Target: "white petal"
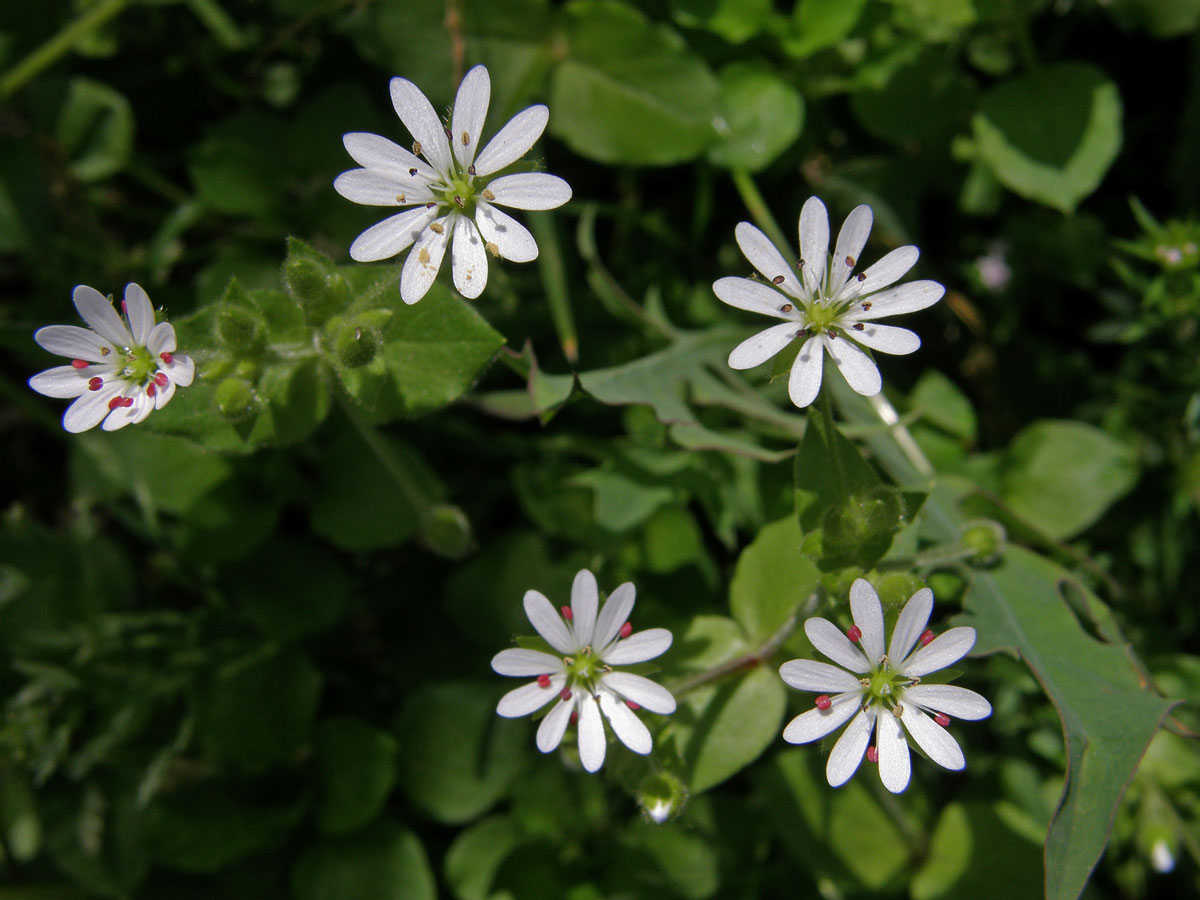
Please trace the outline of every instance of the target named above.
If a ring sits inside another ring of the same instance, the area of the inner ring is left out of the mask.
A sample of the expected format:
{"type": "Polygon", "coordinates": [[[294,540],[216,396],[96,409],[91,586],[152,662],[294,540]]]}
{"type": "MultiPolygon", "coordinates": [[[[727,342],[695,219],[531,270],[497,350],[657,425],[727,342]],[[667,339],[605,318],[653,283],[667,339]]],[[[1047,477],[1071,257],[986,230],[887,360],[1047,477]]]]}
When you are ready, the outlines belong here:
{"type": "Polygon", "coordinates": [[[860,686],[858,678],[854,675],[841,668],[814,660],[796,659],[784,663],[780,668],[780,676],[787,684],[795,689],[825,693],[839,693],[858,690],[860,686]]]}
{"type": "Polygon", "coordinates": [[[375,170],[355,169],[340,174],[333,182],[334,189],[345,198],[359,204],[375,206],[397,206],[421,204],[435,200],[426,178],[420,175],[416,178],[400,177],[375,170]]]}
{"type": "Polygon", "coordinates": [[[616,642],[609,648],[604,651],[604,660],[611,665],[627,665],[646,661],[658,657],[669,648],[673,640],[671,632],[664,628],[652,628],[632,634],[616,642]]]}
{"type": "Polygon", "coordinates": [[[633,711],[613,695],[606,691],[600,691],[599,696],[599,705],[617,737],[624,745],[634,752],[643,755],[649,754],[652,749],[652,738],[650,732],[633,711]]]}
{"type": "Polygon", "coordinates": [[[908,785],[911,773],[910,752],[900,723],[892,712],[887,710],[881,710],[876,714],[877,726],[877,741],[879,774],[884,785],[891,793],[901,793],[908,785]]]}
{"type": "Polygon", "coordinates": [[[352,244],[349,252],[352,259],[361,262],[374,262],[395,256],[413,244],[438,214],[438,208],[417,207],[389,217],[372,226],[358,236],[352,244]]]}
{"type": "Polygon", "coordinates": [[[501,698],[497,706],[497,713],[504,718],[522,717],[536,711],[558,697],[565,683],[565,676],[560,674],[551,678],[551,684],[543,688],[535,681],[524,685],[508,692],[501,698]]]}
{"type": "Polygon", "coordinates": [[[79,285],[73,291],[73,301],[78,311],[90,328],[111,343],[119,347],[127,347],[133,344],[132,336],[108,299],[98,291],[86,285],[79,285]]]}
{"type": "Polygon", "coordinates": [[[724,277],[713,283],[713,291],[720,300],[730,306],[782,319],[801,321],[801,313],[789,297],[760,282],[745,278],[735,277],[724,277]]]}
{"type": "MultiPolygon", "coordinates": [[[[144,346],[153,357],[159,357],[161,353],[166,352],[170,353],[176,351],[176,335],[173,326],[166,322],[159,322],[151,331],[144,346]]],[[[180,384],[190,384],[190,380],[186,382],[180,384]]]]}
{"type": "Polygon", "coordinates": [[[573,635],[559,613],[545,596],[536,590],[528,590],[524,596],[523,604],[527,617],[539,635],[557,650],[565,654],[572,654],[581,649],[574,643],[573,635]]]}
{"type": "Polygon", "coordinates": [[[133,404],[129,406],[123,406],[113,410],[104,420],[101,426],[104,431],[115,431],[144,420],[154,408],[154,401],[142,390],[137,390],[133,393],[125,392],[127,397],[133,399],[133,404]]]}
{"type": "Polygon", "coordinates": [[[918,311],[934,305],[944,295],[945,289],[941,284],[928,280],[907,283],[872,295],[856,306],[845,318],[864,320],[874,319],[918,311]],[[866,302],[870,302],[870,308],[864,311],[862,307],[866,302]]]}
{"type": "Polygon", "coordinates": [[[455,213],[434,221],[420,234],[405,260],[401,275],[400,285],[402,301],[410,305],[419,301],[431,287],[439,271],[455,222],[459,218],[455,213]],[[433,226],[440,225],[440,231],[433,226]]]}
{"type": "Polygon", "coordinates": [[[669,690],[646,677],[626,672],[611,672],[601,676],[601,683],[607,688],[647,709],[648,711],[664,715],[673,713],[676,709],[676,700],[669,690]]]}
{"type": "Polygon", "coordinates": [[[859,578],[854,581],[849,592],[852,615],[854,622],[861,632],[861,642],[863,651],[871,662],[876,663],[883,657],[885,644],[884,620],[881,602],[875,590],[866,579],[859,578]]]}
{"type": "Polygon", "coordinates": [[[481,177],[485,176],[504,168],[522,157],[536,142],[544,130],[548,120],[548,107],[539,104],[528,108],[514,116],[489,142],[475,160],[476,174],[481,177]]]}
{"type": "Polygon", "coordinates": [[[540,722],[536,735],[536,746],[543,753],[551,752],[558,747],[569,724],[571,715],[576,705],[574,700],[559,701],[540,722]]]}
{"type": "Polygon", "coordinates": [[[865,296],[890,285],[907,273],[917,261],[919,254],[919,249],[912,245],[896,248],[863,272],[848,282],[843,292],[839,296],[840,300],[850,297],[865,296]]]}
{"type": "Polygon", "coordinates": [[[584,694],[578,701],[579,716],[578,727],[578,744],[581,761],[585,771],[592,772],[599,770],[603,764],[606,751],[606,739],[598,706],[592,695],[584,694]]]}
{"type": "Polygon", "coordinates": [[[786,262],[778,249],[761,230],[747,222],[740,222],[735,229],[735,237],[740,248],[747,259],[769,282],[774,284],[781,275],[783,280],[777,284],[780,289],[797,298],[803,296],[802,287],[794,269],[786,262]]]}
{"type": "Polygon", "coordinates": [[[124,296],[124,306],[134,341],[137,346],[146,346],[148,337],[155,325],[155,315],[153,306],[147,294],[141,286],[132,282],[126,285],[124,296]]]}
{"type": "Polygon", "coordinates": [[[159,368],[167,374],[173,384],[183,387],[190,385],[194,379],[195,369],[195,364],[191,357],[186,355],[175,355],[171,364],[160,363],[159,368]]]}
{"type": "Polygon", "coordinates": [[[817,337],[810,337],[803,345],[794,362],[790,371],[788,389],[790,398],[797,407],[802,408],[809,406],[816,398],[819,392],[822,380],[824,351],[824,343],[817,337]]]}
{"type": "Polygon", "coordinates": [[[903,660],[907,655],[925,627],[932,611],[934,596],[930,588],[922,588],[913,594],[902,609],[896,622],[888,649],[888,657],[894,661],[903,660]]]}
{"type": "Polygon", "coordinates": [[[343,136],[344,146],[355,161],[365,168],[384,170],[383,174],[393,174],[398,177],[419,178],[425,182],[441,178],[439,174],[425,161],[415,156],[408,150],[381,136],[370,133],[348,133],[343,136]],[[413,167],[418,170],[416,176],[408,174],[413,167]]]}
{"type": "Polygon", "coordinates": [[[728,365],[735,370],[745,370],[761,364],[778,354],[794,340],[802,330],[802,326],[795,322],[786,322],[767,329],[743,341],[732,350],[728,358],[728,365]]]}
{"type": "Polygon", "coordinates": [[[922,346],[919,336],[908,329],[869,322],[860,322],[861,330],[854,328],[845,333],[856,342],[876,351],[894,355],[906,355],[914,352],[922,346]]]}
{"type": "Polygon", "coordinates": [[[124,386],[119,381],[106,384],[98,391],[89,391],[80,395],[66,410],[63,417],[63,426],[66,431],[76,433],[87,431],[99,424],[109,413],[108,403],[113,397],[118,395],[124,386]]]}
{"type": "Polygon", "coordinates": [[[925,646],[918,649],[910,656],[904,660],[898,671],[908,676],[922,676],[946,667],[958,661],[973,647],[976,639],[975,628],[959,626],[948,630],[925,646]]]}
{"type": "Polygon", "coordinates": [[[824,280],[829,244],[829,231],[828,216],[824,204],[815,196],[809,198],[803,206],[799,222],[799,238],[801,257],[803,262],[802,275],[806,287],[810,295],[823,295],[824,280]]]}
{"type": "Polygon", "coordinates": [[[868,710],[860,710],[839,738],[830,752],[826,768],[827,782],[833,787],[839,787],[851,778],[859,766],[869,742],[874,725],[876,710],[873,708],[868,710]]]}
{"type": "Polygon", "coordinates": [[[536,650],[521,648],[510,648],[500,652],[493,657],[491,664],[492,670],[501,675],[509,676],[526,677],[561,672],[563,665],[561,658],[536,650]]]}
{"type": "Polygon", "coordinates": [[[869,661],[836,625],[823,618],[816,617],[805,620],[804,631],[815,648],[828,658],[855,673],[867,673],[871,668],[869,661]]]}
{"type": "Polygon", "coordinates": [[[43,371],[31,377],[28,381],[29,386],[38,393],[55,398],[69,398],[78,397],[89,390],[89,379],[95,375],[91,368],[77,369],[70,365],[54,367],[43,371]]]}
{"type": "Polygon", "coordinates": [[[451,145],[462,169],[466,169],[473,163],[480,136],[484,125],[490,100],[490,78],[486,67],[478,64],[466,74],[459,86],[453,108],[451,129],[452,133],[451,145]]]}
{"type": "Polygon", "coordinates": [[[473,222],[464,216],[456,215],[452,248],[452,276],[455,287],[461,295],[469,299],[475,299],[480,295],[486,286],[488,275],[488,260],[483,241],[473,222]]]}
{"type": "Polygon", "coordinates": [[[588,569],[582,569],[575,576],[571,592],[572,629],[576,645],[581,648],[591,644],[596,621],[599,598],[598,586],[594,576],[588,569]]]}
{"type": "Polygon", "coordinates": [[[920,684],[903,690],[901,697],[905,702],[912,702],[923,708],[941,712],[958,719],[967,720],[977,720],[985,718],[991,714],[992,708],[986,698],[976,692],[955,685],[941,684],[920,684]]]}
{"type": "Polygon", "coordinates": [[[521,224],[505,213],[480,200],[477,205],[475,222],[486,241],[496,246],[499,256],[514,262],[529,262],[537,258],[538,248],[535,240],[530,232],[521,224]]]}
{"type": "Polygon", "coordinates": [[[167,405],[174,395],[177,388],[175,380],[169,380],[165,386],[157,388],[153,398],[154,406],[155,409],[161,409],[167,405]]]}
{"type": "Polygon", "coordinates": [[[39,329],[34,335],[35,341],[45,349],[53,353],[70,358],[78,358],[97,363],[113,359],[117,347],[110,341],[106,340],[90,329],[68,325],[51,325],[39,329]]]}
{"type": "Polygon", "coordinates": [[[396,77],[390,81],[390,92],[394,108],[413,138],[420,143],[423,157],[444,177],[450,173],[452,161],[449,146],[441,120],[426,97],[416,85],[404,78],[396,77]]]}
{"type": "Polygon", "coordinates": [[[592,640],[597,652],[603,656],[606,649],[613,641],[629,618],[635,603],[635,587],[630,581],[619,586],[610,594],[600,612],[592,640]]]}
{"type": "Polygon", "coordinates": [[[860,255],[866,243],[872,226],[873,216],[871,208],[865,205],[859,205],[848,215],[839,233],[829,276],[828,293],[835,296],[849,277],[854,268],[858,266],[860,255]]]}
{"type": "Polygon", "coordinates": [[[559,207],[571,199],[572,191],[568,183],[560,177],[543,173],[521,173],[501,177],[488,184],[487,188],[495,196],[490,202],[504,206],[527,210],[547,210],[559,207]]]}
{"type": "Polygon", "coordinates": [[[882,383],[878,368],[868,355],[849,340],[830,338],[825,335],[818,335],[826,350],[851,388],[862,396],[873,396],[881,391],[882,383]]]}
{"type": "Polygon", "coordinates": [[[791,720],[783,731],[783,736],[786,741],[795,744],[809,743],[824,737],[831,733],[851,718],[860,708],[860,691],[831,697],[831,706],[824,710],[814,707],[791,720]]]}
{"type": "Polygon", "coordinates": [[[949,770],[962,770],[965,766],[965,758],[956,740],[943,728],[916,707],[906,705],[900,720],[912,738],[931,760],[949,770]]]}

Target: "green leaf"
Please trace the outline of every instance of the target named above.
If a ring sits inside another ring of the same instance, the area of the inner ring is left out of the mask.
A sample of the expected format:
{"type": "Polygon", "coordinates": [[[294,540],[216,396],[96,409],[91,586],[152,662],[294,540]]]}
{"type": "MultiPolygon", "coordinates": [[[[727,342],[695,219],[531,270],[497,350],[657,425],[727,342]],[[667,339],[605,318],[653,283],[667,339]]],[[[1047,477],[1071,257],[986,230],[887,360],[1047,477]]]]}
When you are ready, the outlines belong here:
{"type": "Polygon", "coordinates": [[[452,825],[467,822],[487,811],[508,789],[530,749],[529,732],[524,722],[498,718],[495,712],[495,691],[481,684],[462,682],[444,682],[415,689],[408,697],[398,717],[397,731],[404,736],[400,757],[400,784],[412,802],[438,821],[452,825]]]}
{"type": "Polygon", "coordinates": [[[257,771],[291,759],[299,746],[308,736],[321,692],[322,677],[305,655],[295,650],[285,650],[267,656],[238,662],[217,673],[202,691],[199,713],[199,728],[204,741],[215,756],[246,770],[257,771]]]}
{"type": "Polygon", "coordinates": [[[1133,488],[1140,474],[1135,450],[1094,427],[1080,422],[1049,420],[1035,423],[1023,429],[1006,450],[1000,464],[1003,497],[1014,511],[1055,538],[1069,538],[1081,532],[1098,519],[1117,500],[1133,488]]]}
{"type": "Polygon", "coordinates": [[[978,155],[1006,187],[1025,197],[1069,213],[1099,185],[1122,145],[1122,104],[1116,85],[1097,68],[1083,63],[1060,63],[1030,72],[998,85],[984,97],[972,123],[978,155]]]}
{"type": "Polygon", "coordinates": [[[270,639],[282,642],[294,642],[326,630],[342,619],[351,588],[350,579],[336,557],[326,549],[311,542],[290,541],[279,538],[257,549],[252,555],[227,570],[232,595],[245,611],[248,618],[270,639]]]}
{"type": "Polygon", "coordinates": [[[571,479],[571,483],[591,488],[595,495],[595,523],[601,527],[612,532],[621,532],[640,524],[650,517],[658,508],[673,501],[676,493],[671,489],[662,485],[646,484],[634,480],[619,472],[598,468],[584,472],[571,479]]]}
{"type": "Polygon", "coordinates": [[[523,841],[523,834],[510,816],[493,816],[485,819],[460,832],[448,849],[445,859],[445,877],[458,900],[492,900],[491,887],[497,871],[507,858],[523,841]]]}
{"type": "Polygon", "coordinates": [[[381,822],[366,831],[340,838],[328,838],[313,845],[302,854],[292,871],[291,887],[293,900],[436,900],[436,883],[423,847],[415,834],[390,822],[381,822]]]}
{"type": "Polygon", "coordinates": [[[111,87],[82,77],[71,79],[66,99],[59,115],[56,134],[70,158],[69,168],[76,177],[85,182],[97,181],[112,175],[124,168],[133,153],[134,117],[129,101],[111,87]]]}
{"type": "Polygon", "coordinates": [[[201,142],[193,145],[188,156],[188,171],[200,198],[210,209],[230,215],[269,219],[283,203],[284,187],[279,175],[279,158],[274,149],[285,126],[277,118],[258,112],[245,112],[211,127],[201,142]]]}
{"type": "Polygon", "coordinates": [[[847,37],[857,24],[868,0],[799,0],[794,9],[791,33],[785,36],[783,46],[790,55],[797,58],[804,58],[820,50],[833,46],[847,37]]]}
{"type": "Polygon", "coordinates": [[[799,93],[767,67],[748,63],[732,63],[718,73],[721,84],[720,106],[722,111],[716,127],[721,139],[708,149],[707,158],[713,164],[727,168],[757,172],[768,166],[799,137],[804,121],[804,104],[799,93]]]}
{"type": "MultiPolygon", "coordinates": [[[[1122,646],[1101,642],[1087,634],[1060,593],[1060,584],[1071,576],[1059,566],[1022,548],[1009,545],[1002,563],[991,570],[975,572],[964,599],[965,621],[979,631],[975,653],[1014,651],[1031,667],[1062,719],[1068,758],[1065,789],[1046,838],[1046,897],[1050,900],[1074,900],[1083,889],[1106,844],[1117,804],[1149,743],[1173,703],[1148,692],[1122,646]]],[[[1077,586],[1089,609],[1104,610],[1099,598],[1077,586]]]]}
{"type": "Polygon", "coordinates": [[[676,824],[658,825],[642,821],[625,833],[624,840],[628,852],[634,854],[634,861],[645,855],[659,871],[672,890],[688,900],[703,900],[714,895],[720,887],[717,848],[707,839],[676,824]]]}
{"type": "Polygon", "coordinates": [[[669,5],[672,16],[677,23],[688,28],[705,28],[733,43],[741,43],[763,30],[770,19],[773,11],[771,0],[670,0],[669,5]]]}
{"type": "Polygon", "coordinates": [[[801,551],[802,534],[796,516],[789,516],[784,519],[768,524],[761,529],[751,544],[744,549],[739,557],[730,586],[730,604],[732,616],[742,627],[752,642],[769,640],[815,589],[820,574],[816,564],[801,551]]]}
{"type": "Polygon", "coordinates": [[[927,857],[910,882],[911,900],[950,900],[968,896],[976,900],[1005,900],[1012,897],[1037,897],[1042,891],[1042,881],[1039,875],[1039,846],[1012,829],[997,812],[998,808],[979,803],[954,803],[944,807],[932,832],[927,857]]]}
{"type": "Polygon", "coordinates": [[[315,743],[317,766],[320,776],[320,789],[316,811],[316,824],[321,830],[331,833],[345,833],[362,826],[380,811],[395,782],[397,742],[392,736],[358,719],[340,718],[324,720],[317,729],[315,743]]]}
{"type": "Polygon", "coordinates": [[[977,419],[970,401],[952,381],[936,370],[929,369],[921,376],[910,395],[909,406],[921,419],[968,443],[973,443],[977,435],[977,419]]]}
{"type": "Polygon", "coordinates": [[[676,33],[648,21],[640,12],[614,0],[573,0],[563,11],[567,54],[553,73],[549,102],[551,131],[582,156],[599,162],[645,165],[666,165],[694,159],[717,137],[712,124],[718,113],[719,83],[702,60],[691,53],[676,33]]]}

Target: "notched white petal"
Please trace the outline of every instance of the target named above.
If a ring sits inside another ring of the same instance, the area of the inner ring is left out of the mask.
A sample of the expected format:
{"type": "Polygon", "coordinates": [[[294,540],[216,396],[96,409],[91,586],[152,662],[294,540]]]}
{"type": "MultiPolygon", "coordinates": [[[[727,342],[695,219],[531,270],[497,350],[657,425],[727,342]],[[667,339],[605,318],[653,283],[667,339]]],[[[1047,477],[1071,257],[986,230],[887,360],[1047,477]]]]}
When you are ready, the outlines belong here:
{"type": "Polygon", "coordinates": [[[458,215],[448,215],[429,223],[428,227],[418,237],[405,261],[401,274],[400,287],[402,300],[409,305],[417,302],[428,292],[438,273],[458,215]]]}
{"type": "Polygon", "coordinates": [[[810,337],[801,348],[791,368],[788,385],[789,397],[797,407],[804,408],[810,405],[817,397],[822,382],[824,345],[820,337],[810,337]]]}
{"type": "Polygon", "coordinates": [[[859,690],[861,686],[858,677],[839,667],[813,660],[796,659],[784,663],[779,669],[782,680],[794,689],[826,693],[838,693],[859,690]]]}
{"type": "Polygon", "coordinates": [[[740,222],[735,229],[735,238],[746,259],[768,280],[796,299],[802,296],[802,287],[792,267],[787,263],[779,250],[761,230],[747,222],[740,222]]]}
{"type": "Polygon", "coordinates": [[[888,649],[888,654],[891,660],[903,660],[907,655],[924,629],[932,612],[934,596],[930,588],[922,588],[913,594],[901,611],[897,620],[888,649]]]}
{"type": "Polygon", "coordinates": [[[431,180],[440,178],[438,173],[425,161],[415,156],[408,150],[386,138],[372,133],[357,132],[345,134],[343,138],[344,146],[355,162],[368,169],[383,170],[380,174],[393,174],[399,177],[415,178],[427,183],[431,180]],[[410,172],[416,168],[415,174],[410,172]]]}
{"type": "Polygon", "coordinates": [[[71,398],[79,396],[89,390],[89,379],[95,376],[90,367],[83,369],[77,369],[72,366],[57,366],[43,371],[31,377],[28,381],[29,387],[42,395],[57,398],[71,398]]]}
{"type": "Polygon", "coordinates": [[[599,599],[598,584],[593,574],[588,569],[581,569],[574,578],[571,593],[571,605],[572,617],[571,626],[577,646],[583,647],[591,644],[596,621],[599,599]]]}
{"type": "Polygon", "coordinates": [[[918,649],[900,664],[899,671],[908,676],[923,676],[951,665],[966,655],[974,645],[976,638],[975,629],[966,625],[950,629],[937,637],[927,645],[918,649]]]}
{"type": "Polygon", "coordinates": [[[358,236],[349,249],[351,258],[360,262],[372,262],[390,258],[402,252],[414,243],[437,216],[439,210],[420,207],[391,216],[372,226],[358,236]]]}
{"type": "Polygon", "coordinates": [[[604,651],[604,660],[611,665],[628,665],[646,661],[658,657],[669,648],[673,640],[671,632],[664,628],[651,628],[632,634],[628,637],[620,640],[604,651]]]}
{"type": "Polygon", "coordinates": [[[559,702],[540,722],[536,735],[536,746],[542,753],[549,753],[558,747],[569,724],[572,711],[575,707],[575,701],[572,699],[559,702]]]}
{"type": "Polygon", "coordinates": [[[452,276],[455,287],[461,295],[469,299],[476,299],[486,287],[488,276],[488,260],[483,241],[472,221],[463,216],[457,216],[451,251],[452,255],[452,276]]]}
{"type": "Polygon", "coordinates": [[[78,311],[90,328],[109,342],[119,347],[132,346],[133,338],[125,324],[108,299],[98,291],[86,285],[79,285],[73,291],[73,301],[78,311]]]}
{"type": "Polygon", "coordinates": [[[540,686],[536,681],[509,691],[501,698],[497,706],[497,713],[504,718],[518,718],[533,713],[558,697],[564,682],[563,676],[551,677],[551,684],[545,687],[540,686]]]}
{"type": "Polygon", "coordinates": [[[735,370],[743,370],[755,367],[775,356],[790,344],[802,330],[798,323],[786,322],[767,329],[743,341],[732,350],[728,358],[728,365],[735,370]]]}
{"type": "Polygon", "coordinates": [[[818,336],[828,353],[851,388],[862,396],[873,396],[879,393],[882,387],[882,380],[877,366],[865,352],[846,339],[831,339],[824,335],[818,336]]]}
{"type": "Polygon", "coordinates": [[[613,671],[602,676],[601,683],[607,688],[643,707],[650,712],[667,715],[676,711],[676,700],[669,690],[646,677],[627,672],[613,671]]]}
{"type": "Polygon", "coordinates": [[[853,620],[861,632],[862,647],[870,661],[877,663],[884,654],[884,620],[882,606],[876,591],[867,580],[860,578],[853,582],[849,594],[853,620]]]}
{"type": "Polygon", "coordinates": [[[831,733],[851,718],[860,708],[858,694],[845,694],[832,698],[830,708],[823,710],[815,707],[796,717],[784,728],[783,738],[790,743],[797,744],[809,743],[824,737],[831,733]]]}
{"type": "Polygon", "coordinates": [[[871,664],[867,659],[850,641],[840,628],[824,618],[816,617],[805,620],[804,631],[815,648],[828,658],[855,673],[867,673],[871,668],[871,664]]]}
{"type": "Polygon", "coordinates": [[[528,230],[516,220],[487,203],[478,201],[475,221],[485,241],[495,248],[494,252],[502,258],[515,262],[530,262],[537,258],[538,250],[536,241],[528,230]]]}
{"type": "Polygon", "coordinates": [[[543,105],[535,105],[517,114],[493,137],[475,159],[475,167],[478,177],[484,177],[502,169],[519,159],[532,148],[544,130],[548,120],[548,108],[543,105]]]}
{"type": "Polygon", "coordinates": [[[617,698],[606,691],[600,691],[599,696],[600,708],[609,722],[618,739],[633,752],[643,755],[649,754],[652,749],[652,738],[649,731],[633,711],[617,698]]]}
{"type": "Polygon", "coordinates": [[[433,201],[434,197],[425,180],[365,169],[355,169],[340,174],[333,182],[334,188],[341,196],[358,204],[383,207],[415,205],[433,201]]]}
{"type": "Polygon", "coordinates": [[[733,307],[770,316],[775,318],[799,321],[802,315],[793,299],[770,287],[754,280],[738,277],[724,277],[713,283],[713,291],[721,301],[733,307]]]}
{"type": "Polygon", "coordinates": [[[440,119],[429,101],[416,85],[404,78],[396,77],[390,81],[390,91],[394,108],[411,135],[420,145],[425,159],[443,176],[449,176],[452,161],[448,142],[440,119]]]}
{"type": "Polygon", "coordinates": [[[899,721],[891,711],[881,710],[876,713],[877,730],[878,766],[881,780],[887,790],[893,793],[899,793],[906,789],[910,780],[911,772],[910,752],[899,721]]]}
{"type": "Polygon", "coordinates": [[[873,350],[891,355],[905,355],[913,353],[921,347],[921,340],[917,334],[905,328],[877,324],[873,322],[859,323],[861,329],[855,326],[845,333],[853,340],[873,350]]]}
{"type": "Polygon", "coordinates": [[[821,200],[815,196],[809,198],[803,206],[799,222],[799,242],[803,264],[802,275],[805,286],[811,295],[820,294],[823,290],[829,244],[829,227],[827,210],[821,200]]]}
{"type": "Polygon", "coordinates": [[[971,721],[986,718],[991,714],[992,708],[988,700],[974,691],[956,685],[942,684],[921,684],[905,689],[902,695],[906,702],[911,701],[924,708],[944,713],[954,718],[971,721]]]}
{"type": "Polygon", "coordinates": [[[500,675],[522,677],[526,677],[561,672],[563,663],[560,658],[544,652],[522,648],[510,648],[502,651],[495,655],[491,662],[492,669],[500,675]]]}
{"type": "Polygon", "coordinates": [[[490,99],[490,78],[486,67],[478,65],[467,72],[459,86],[453,108],[451,127],[451,146],[461,168],[465,169],[473,163],[481,132],[484,126],[490,99]]]}
{"type": "Polygon", "coordinates": [[[579,699],[578,746],[582,765],[587,772],[597,772],[603,764],[606,751],[606,739],[598,705],[592,696],[585,694],[579,699]]]}
{"type": "Polygon", "coordinates": [[[618,636],[620,630],[629,619],[635,604],[636,587],[630,582],[626,582],[614,589],[600,611],[592,641],[598,653],[602,651],[618,636]]]}
{"type": "Polygon", "coordinates": [[[911,706],[906,706],[901,721],[911,737],[932,761],[949,770],[962,770],[965,766],[965,758],[957,742],[952,735],[920,710],[911,706]]]}
{"type": "Polygon", "coordinates": [[[489,202],[509,207],[526,210],[550,210],[561,206],[571,199],[572,191],[568,183],[562,178],[544,173],[521,173],[501,177],[489,183],[486,188],[494,195],[489,202]]]}
{"type": "Polygon", "coordinates": [[[155,315],[152,303],[144,289],[140,285],[131,282],[126,286],[124,296],[125,310],[134,342],[138,346],[146,346],[148,337],[155,325],[155,315]]]}
{"type": "Polygon", "coordinates": [[[826,768],[827,781],[831,787],[838,787],[844,784],[853,776],[860,764],[870,740],[874,725],[875,709],[859,711],[836,742],[830,753],[826,768]]]}
{"type": "Polygon", "coordinates": [[[535,590],[528,590],[524,596],[523,604],[527,617],[539,635],[558,651],[565,654],[572,654],[580,648],[574,643],[573,635],[559,613],[546,596],[535,590]]]}
{"type": "Polygon", "coordinates": [[[70,358],[78,358],[95,363],[107,363],[115,359],[116,345],[100,336],[90,329],[69,325],[50,325],[39,329],[34,335],[35,342],[50,352],[70,358]]]}

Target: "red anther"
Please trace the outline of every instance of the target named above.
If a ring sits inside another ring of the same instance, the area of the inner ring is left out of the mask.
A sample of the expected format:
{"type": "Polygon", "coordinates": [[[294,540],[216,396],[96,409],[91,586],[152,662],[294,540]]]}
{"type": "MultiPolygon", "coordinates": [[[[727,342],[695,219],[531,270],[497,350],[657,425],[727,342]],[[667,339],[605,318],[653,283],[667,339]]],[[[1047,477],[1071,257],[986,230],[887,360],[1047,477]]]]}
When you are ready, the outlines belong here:
{"type": "Polygon", "coordinates": [[[628,708],[632,710],[637,710],[641,708],[639,704],[631,700],[626,699],[625,702],[628,708]]]}
{"type": "Polygon", "coordinates": [[[122,406],[127,407],[132,407],[134,404],[134,397],[126,397],[123,401],[122,406]]]}
{"type": "Polygon", "coordinates": [[[103,385],[103,379],[99,376],[94,376],[88,381],[89,390],[96,391],[100,389],[103,385]]]}
{"type": "Polygon", "coordinates": [[[111,410],[124,406],[123,398],[119,396],[115,396],[110,399],[107,407],[111,410]]]}
{"type": "Polygon", "coordinates": [[[867,747],[866,756],[869,762],[876,763],[878,762],[878,750],[876,746],[867,747]]]}
{"type": "Polygon", "coordinates": [[[920,635],[919,641],[923,647],[934,640],[935,636],[934,631],[927,629],[920,635]]]}
{"type": "Polygon", "coordinates": [[[86,360],[80,359],[73,359],[71,363],[72,366],[77,369],[81,369],[86,368],[89,364],[86,360]]]}
{"type": "Polygon", "coordinates": [[[620,637],[624,638],[629,637],[633,630],[631,622],[626,621],[622,626],[619,632],[620,637]]]}
{"type": "Polygon", "coordinates": [[[944,728],[950,723],[950,719],[945,713],[938,713],[935,717],[935,722],[940,726],[944,728]]]}
{"type": "Polygon", "coordinates": [[[551,682],[550,676],[546,674],[542,674],[538,676],[537,681],[538,686],[542,688],[546,688],[550,686],[551,682]]]}
{"type": "Polygon", "coordinates": [[[566,701],[571,699],[572,695],[570,688],[564,687],[559,695],[562,700],[566,701]]]}
{"type": "Polygon", "coordinates": [[[573,620],[573,612],[569,606],[563,606],[559,608],[565,620],[569,622],[573,620]]]}
{"type": "Polygon", "coordinates": [[[160,371],[153,376],[153,381],[160,387],[166,387],[169,381],[168,375],[160,371]]]}
{"type": "Polygon", "coordinates": [[[146,390],[147,396],[152,397],[156,394],[156,387],[154,383],[152,383],[147,386],[146,390]]]}
{"type": "Polygon", "coordinates": [[[168,352],[163,352],[159,354],[160,359],[165,363],[169,365],[173,362],[173,355],[168,352]]]}
{"type": "Polygon", "coordinates": [[[578,711],[572,711],[571,715],[569,720],[571,725],[575,725],[578,721],[578,711]]]}
{"type": "Polygon", "coordinates": [[[852,642],[856,643],[861,639],[862,633],[860,628],[856,625],[852,625],[846,632],[847,636],[852,642]]]}
{"type": "Polygon", "coordinates": [[[831,708],[832,702],[829,696],[823,694],[815,697],[815,704],[818,709],[823,711],[831,708]]]}
{"type": "Polygon", "coordinates": [[[123,299],[120,304],[121,306],[122,312],[127,314],[127,302],[123,299]]]}

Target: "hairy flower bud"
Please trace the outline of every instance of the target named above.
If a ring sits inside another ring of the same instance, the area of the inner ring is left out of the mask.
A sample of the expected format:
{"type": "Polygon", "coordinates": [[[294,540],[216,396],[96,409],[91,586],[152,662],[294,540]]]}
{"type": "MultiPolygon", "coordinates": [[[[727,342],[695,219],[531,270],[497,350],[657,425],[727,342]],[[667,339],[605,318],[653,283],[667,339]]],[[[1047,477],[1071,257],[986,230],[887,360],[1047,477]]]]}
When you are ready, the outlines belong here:
{"type": "Polygon", "coordinates": [[[214,397],[214,404],[219,414],[228,421],[235,422],[244,421],[256,415],[259,410],[259,401],[252,385],[243,379],[235,377],[228,377],[217,386],[214,397]]]}

